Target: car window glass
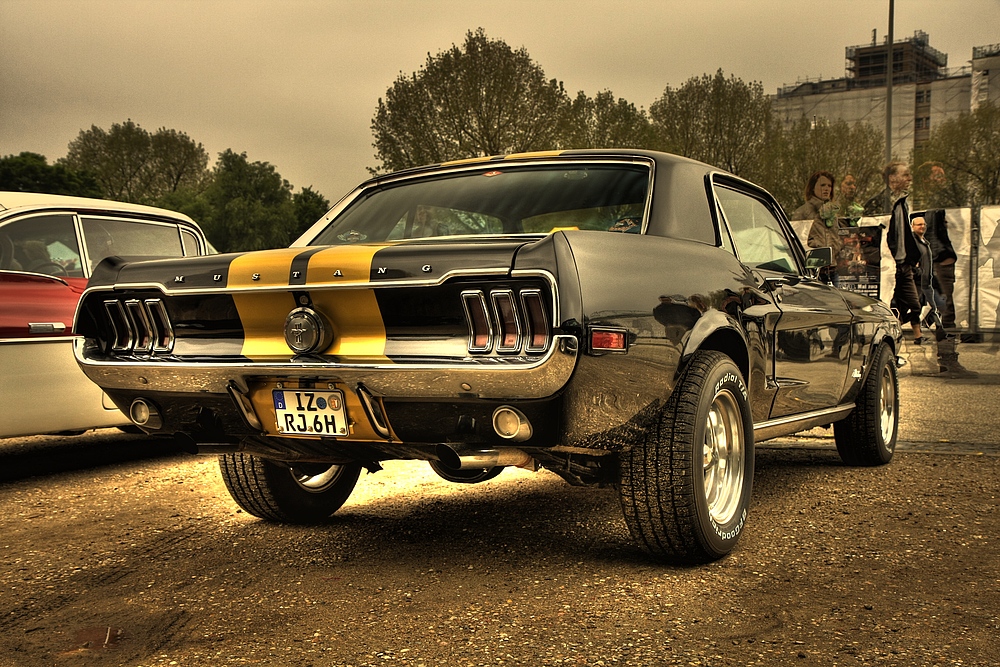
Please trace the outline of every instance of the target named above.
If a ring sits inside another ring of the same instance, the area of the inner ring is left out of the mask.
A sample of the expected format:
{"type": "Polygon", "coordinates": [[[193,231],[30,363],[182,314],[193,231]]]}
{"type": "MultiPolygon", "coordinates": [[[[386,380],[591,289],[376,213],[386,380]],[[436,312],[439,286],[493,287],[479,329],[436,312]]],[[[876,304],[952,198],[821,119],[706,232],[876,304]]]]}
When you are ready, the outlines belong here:
{"type": "Polygon", "coordinates": [[[741,261],[750,267],[787,273],[797,273],[797,267],[795,257],[779,222],[763,202],[746,194],[725,187],[716,187],[716,194],[733,236],[733,241],[741,261]]]}
{"type": "Polygon", "coordinates": [[[397,239],[476,234],[503,234],[503,224],[499,218],[474,212],[442,207],[418,205],[412,215],[408,214],[401,217],[393,227],[386,239],[397,239]]]}
{"type": "Polygon", "coordinates": [[[404,181],[370,189],[353,202],[311,241],[311,245],[336,244],[411,238],[479,234],[544,234],[562,228],[589,229],[616,232],[639,233],[643,226],[650,174],[649,166],[633,164],[559,164],[525,166],[501,165],[404,181]]]}
{"type": "Polygon", "coordinates": [[[142,256],[179,257],[184,255],[179,232],[176,225],[139,221],[92,217],[82,217],[84,236],[92,269],[106,257],[115,255],[129,257],[142,256]]]}
{"type": "Polygon", "coordinates": [[[30,216],[10,222],[0,227],[0,244],[7,250],[0,250],[0,259],[4,264],[0,269],[25,271],[50,275],[77,277],[84,276],[73,216],[69,214],[30,216]]]}
{"type": "Polygon", "coordinates": [[[201,251],[198,242],[197,236],[192,232],[181,227],[181,235],[183,251],[185,256],[193,256],[200,255],[201,251]]]}

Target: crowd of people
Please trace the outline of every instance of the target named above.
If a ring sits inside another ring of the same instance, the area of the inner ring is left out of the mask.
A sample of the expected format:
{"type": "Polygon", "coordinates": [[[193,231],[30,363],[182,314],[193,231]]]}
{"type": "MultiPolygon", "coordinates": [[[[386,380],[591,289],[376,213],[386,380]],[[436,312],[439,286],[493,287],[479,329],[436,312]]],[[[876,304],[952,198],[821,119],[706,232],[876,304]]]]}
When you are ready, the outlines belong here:
{"type": "Polygon", "coordinates": [[[823,169],[812,174],[806,183],[803,205],[793,211],[791,220],[811,221],[806,244],[812,248],[832,247],[835,265],[821,270],[820,277],[839,288],[837,259],[843,255],[845,230],[857,226],[862,216],[889,216],[884,228],[886,243],[895,264],[895,285],[891,300],[901,322],[911,328],[914,346],[925,344],[924,329],[933,330],[940,374],[950,377],[975,377],[976,373],[963,367],[958,358],[956,342],[954,295],[956,253],[949,238],[943,209],[911,213],[908,198],[913,176],[906,162],[892,161],[883,170],[883,189],[863,205],[856,201],[857,189],[856,179],[850,174],[844,176],[837,191],[835,175],[823,169]]]}

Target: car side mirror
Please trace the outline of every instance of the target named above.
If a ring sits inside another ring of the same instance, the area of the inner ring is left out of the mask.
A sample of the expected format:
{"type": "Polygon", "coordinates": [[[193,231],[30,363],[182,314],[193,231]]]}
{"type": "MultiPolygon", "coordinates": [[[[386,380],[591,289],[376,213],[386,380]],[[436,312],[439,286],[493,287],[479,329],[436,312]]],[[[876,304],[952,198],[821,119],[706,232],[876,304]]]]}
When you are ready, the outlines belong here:
{"type": "Polygon", "coordinates": [[[823,247],[819,248],[811,248],[806,257],[806,269],[815,272],[822,268],[834,265],[833,255],[833,251],[831,247],[823,247]]]}

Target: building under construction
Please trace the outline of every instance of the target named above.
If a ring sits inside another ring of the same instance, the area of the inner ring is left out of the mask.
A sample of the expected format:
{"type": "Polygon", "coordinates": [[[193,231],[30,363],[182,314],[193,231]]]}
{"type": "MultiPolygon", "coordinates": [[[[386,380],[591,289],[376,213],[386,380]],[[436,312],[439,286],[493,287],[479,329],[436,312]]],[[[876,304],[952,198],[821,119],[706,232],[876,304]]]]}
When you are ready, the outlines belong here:
{"type": "MultiPolygon", "coordinates": [[[[892,46],[893,101],[892,106],[892,153],[899,158],[908,158],[912,150],[928,139],[932,128],[985,102],[1000,102],[1000,44],[975,47],[969,65],[948,69],[948,55],[931,47],[927,33],[918,30],[913,36],[894,42],[892,46]]],[[[789,127],[804,117],[813,122],[843,120],[849,123],[867,121],[880,128],[885,126],[887,71],[889,50],[887,40],[878,44],[874,30],[871,44],[846,47],[846,72],[843,78],[824,80],[808,80],[781,87],[771,103],[778,118],[789,127]]]]}

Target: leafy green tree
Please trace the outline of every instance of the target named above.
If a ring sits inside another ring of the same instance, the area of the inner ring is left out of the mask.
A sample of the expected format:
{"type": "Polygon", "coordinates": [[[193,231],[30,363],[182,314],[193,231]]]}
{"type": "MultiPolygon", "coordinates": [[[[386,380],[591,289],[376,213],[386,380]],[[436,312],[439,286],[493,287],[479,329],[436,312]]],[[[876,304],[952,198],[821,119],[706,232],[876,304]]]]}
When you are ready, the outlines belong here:
{"type": "Polygon", "coordinates": [[[304,232],[327,213],[331,206],[330,201],[310,187],[306,187],[292,196],[296,225],[291,234],[292,241],[304,232]]]}
{"type": "Polygon", "coordinates": [[[181,132],[162,128],[152,135],[130,119],[125,122],[113,124],[109,131],[95,126],[81,131],[77,138],[69,143],[67,156],[58,162],[72,169],[92,171],[106,198],[115,200],[139,203],[153,203],[161,197],[182,187],[196,186],[202,182],[207,173],[208,156],[203,146],[181,132]]]}
{"type": "Polygon", "coordinates": [[[982,103],[974,111],[943,122],[933,130],[928,141],[914,152],[914,194],[927,208],[959,207],[971,205],[1000,204],[1000,106],[996,103],[982,103]]]}
{"type": "Polygon", "coordinates": [[[237,153],[228,149],[219,155],[211,182],[200,196],[207,205],[200,221],[207,237],[220,252],[253,250],[288,246],[297,224],[291,186],[268,162],[250,162],[245,153],[237,153]]]}
{"type": "Polygon", "coordinates": [[[460,158],[549,149],[557,146],[561,119],[570,101],[561,82],[545,78],[544,71],[529,56],[524,48],[514,50],[501,40],[490,40],[481,28],[474,32],[468,32],[464,44],[428,57],[424,67],[410,75],[401,74],[379,102],[372,122],[375,156],[381,163],[380,169],[369,169],[373,174],[460,158]]]}
{"type": "Polygon", "coordinates": [[[676,89],[667,86],[662,96],[651,105],[649,111],[656,148],[702,161],[741,176],[752,178],[761,168],[760,163],[769,129],[773,122],[770,101],[759,82],[747,83],[732,75],[728,79],[720,68],[715,74],[692,78],[676,89]]]}
{"type": "Polygon", "coordinates": [[[651,140],[649,120],[645,112],[623,98],[616,99],[610,89],[599,93],[592,99],[581,90],[570,105],[567,111],[560,144],[562,148],[640,148],[649,146],[651,140]]]}
{"type": "Polygon", "coordinates": [[[787,130],[773,130],[764,152],[766,164],[763,173],[757,176],[758,182],[772,193],[783,207],[789,212],[802,205],[805,198],[805,186],[810,176],[816,171],[825,170],[834,174],[838,189],[841,180],[848,174],[853,175],[858,186],[854,200],[862,203],[883,188],[881,174],[884,161],[884,133],[867,122],[861,122],[851,125],[842,120],[831,122],[815,122],[803,117],[787,130]]]}
{"type": "Polygon", "coordinates": [[[45,156],[29,152],[23,152],[18,155],[11,155],[0,158],[0,190],[82,196],[99,198],[103,196],[103,192],[92,174],[86,171],[78,171],[61,164],[49,165],[45,156]]]}

